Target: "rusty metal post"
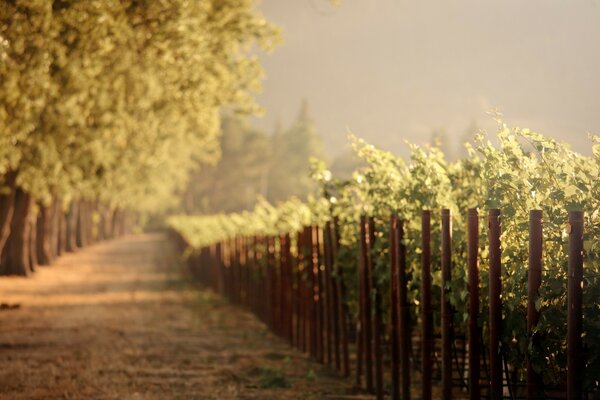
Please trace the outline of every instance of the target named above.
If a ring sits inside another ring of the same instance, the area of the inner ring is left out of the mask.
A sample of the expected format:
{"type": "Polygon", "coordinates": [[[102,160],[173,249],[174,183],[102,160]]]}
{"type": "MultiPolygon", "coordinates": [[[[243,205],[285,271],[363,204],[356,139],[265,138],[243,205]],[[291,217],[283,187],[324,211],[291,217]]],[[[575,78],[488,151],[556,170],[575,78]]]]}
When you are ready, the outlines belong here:
{"type": "Polygon", "coordinates": [[[478,213],[478,209],[469,209],[467,217],[468,252],[467,259],[468,281],[468,292],[469,296],[468,313],[469,375],[469,396],[470,400],[479,400],[481,396],[479,384],[480,376],[480,331],[478,323],[479,309],[479,269],[478,250],[479,242],[478,213]]]}
{"type": "Polygon", "coordinates": [[[583,398],[583,384],[585,372],[585,366],[583,365],[582,348],[582,318],[583,260],[583,211],[570,211],[568,226],[569,242],[568,265],[568,310],[567,341],[567,398],[570,400],[578,400],[583,398]]]}
{"type": "Polygon", "coordinates": [[[489,229],[488,234],[489,256],[489,312],[490,346],[489,364],[490,372],[490,396],[492,400],[499,400],[503,398],[502,391],[503,387],[502,378],[502,356],[500,352],[501,322],[502,324],[501,279],[501,258],[502,252],[500,238],[501,232],[500,213],[500,209],[490,209],[488,216],[488,225],[489,229]]]}
{"type": "Polygon", "coordinates": [[[452,253],[452,218],[450,209],[443,209],[441,212],[441,270],[442,274],[441,291],[441,301],[442,355],[441,365],[442,385],[442,400],[450,400],[452,397],[452,342],[453,338],[452,325],[452,312],[449,297],[451,277],[452,253]]]}
{"type": "Polygon", "coordinates": [[[392,400],[400,400],[400,353],[399,322],[399,284],[398,241],[398,219],[395,213],[391,216],[390,223],[389,243],[390,265],[390,298],[391,330],[391,338],[392,352],[391,356],[392,366],[392,400]]]}
{"type": "MultiPolygon", "coordinates": [[[[539,295],[539,289],[541,285],[542,275],[542,265],[543,233],[542,222],[543,214],[541,210],[531,210],[529,221],[529,246],[528,269],[528,297],[527,320],[527,330],[529,338],[532,338],[533,330],[537,324],[539,319],[539,312],[536,307],[535,303],[539,295]]],[[[543,398],[542,385],[541,377],[534,370],[529,355],[527,361],[527,400],[537,400],[543,398]]]]}

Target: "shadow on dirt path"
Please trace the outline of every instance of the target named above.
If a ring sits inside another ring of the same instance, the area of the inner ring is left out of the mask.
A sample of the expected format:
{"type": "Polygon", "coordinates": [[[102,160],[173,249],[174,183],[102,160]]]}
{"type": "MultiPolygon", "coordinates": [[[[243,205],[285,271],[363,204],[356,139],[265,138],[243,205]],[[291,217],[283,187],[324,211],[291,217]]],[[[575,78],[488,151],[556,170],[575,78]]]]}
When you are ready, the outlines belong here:
{"type": "Polygon", "coordinates": [[[101,243],[76,253],[63,256],[52,267],[41,267],[32,278],[0,278],[0,302],[21,305],[19,309],[0,311],[0,399],[322,399],[340,399],[350,397],[350,385],[289,347],[271,334],[250,314],[231,306],[211,292],[200,290],[184,275],[173,249],[165,237],[158,234],[147,234],[101,243]]]}

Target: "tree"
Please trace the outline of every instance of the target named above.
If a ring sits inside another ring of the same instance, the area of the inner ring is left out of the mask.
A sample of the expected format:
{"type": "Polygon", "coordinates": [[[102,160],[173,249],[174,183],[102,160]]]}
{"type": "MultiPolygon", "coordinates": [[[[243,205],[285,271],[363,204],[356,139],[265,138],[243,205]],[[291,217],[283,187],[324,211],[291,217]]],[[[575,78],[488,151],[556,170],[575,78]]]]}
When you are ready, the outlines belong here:
{"type": "Polygon", "coordinates": [[[316,130],[313,120],[310,116],[308,103],[306,99],[302,104],[297,119],[289,129],[283,132],[275,132],[272,137],[272,156],[269,168],[267,197],[270,202],[275,203],[293,196],[303,198],[314,189],[314,185],[310,178],[310,157],[324,159],[324,153],[322,141],[316,130]]]}
{"type": "Polygon", "coordinates": [[[202,166],[192,175],[185,194],[185,210],[189,213],[233,212],[253,208],[257,198],[261,193],[262,182],[266,174],[271,149],[268,137],[261,131],[251,128],[242,116],[228,116],[223,118],[220,145],[222,155],[218,163],[213,166],[202,166]]]}

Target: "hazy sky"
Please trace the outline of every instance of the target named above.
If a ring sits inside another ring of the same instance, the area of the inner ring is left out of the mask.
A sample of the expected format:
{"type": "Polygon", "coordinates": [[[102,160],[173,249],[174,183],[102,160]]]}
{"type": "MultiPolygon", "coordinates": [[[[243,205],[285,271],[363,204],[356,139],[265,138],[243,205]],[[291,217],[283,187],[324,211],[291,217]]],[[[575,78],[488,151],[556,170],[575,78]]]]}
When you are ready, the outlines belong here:
{"type": "Polygon", "coordinates": [[[433,130],[443,129],[457,142],[474,120],[481,127],[494,129],[487,111],[498,106],[509,124],[523,126],[571,142],[576,149],[589,153],[588,132],[600,134],[600,0],[454,0],[450,1],[380,0],[344,0],[337,10],[329,4],[329,0],[263,0],[259,7],[267,18],[283,29],[284,44],[270,55],[261,56],[266,73],[263,92],[257,99],[268,111],[256,124],[270,131],[278,118],[286,126],[294,119],[303,97],[309,101],[312,114],[331,154],[338,153],[345,143],[348,129],[375,144],[399,152],[405,139],[419,143],[429,141],[433,130]]]}

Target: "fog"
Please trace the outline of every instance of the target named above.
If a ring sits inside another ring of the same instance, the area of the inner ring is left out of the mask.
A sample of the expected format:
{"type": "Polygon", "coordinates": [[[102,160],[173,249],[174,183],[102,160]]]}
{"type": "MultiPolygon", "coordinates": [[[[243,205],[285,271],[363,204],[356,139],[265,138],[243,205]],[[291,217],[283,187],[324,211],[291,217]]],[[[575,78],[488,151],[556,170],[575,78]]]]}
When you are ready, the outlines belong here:
{"type": "Polygon", "coordinates": [[[252,122],[259,127],[270,131],[278,120],[286,123],[295,117],[302,99],[308,100],[314,120],[323,137],[329,155],[336,156],[344,147],[349,130],[377,145],[403,154],[404,140],[420,143],[429,142],[433,131],[445,131],[456,147],[470,126],[494,130],[494,121],[485,113],[495,107],[501,110],[508,124],[528,127],[541,133],[570,142],[579,151],[589,153],[588,132],[600,133],[600,1],[534,0],[485,1],[473,0],[438,1],[360,0],[344,0],[339,8],[332,7],[327,0],[263,0],[259,8],[268,19],[282,27],[284,43],[271,54],[260,56],[266,72],[263,92],[257,98],[267,113],[252,122]]]}

